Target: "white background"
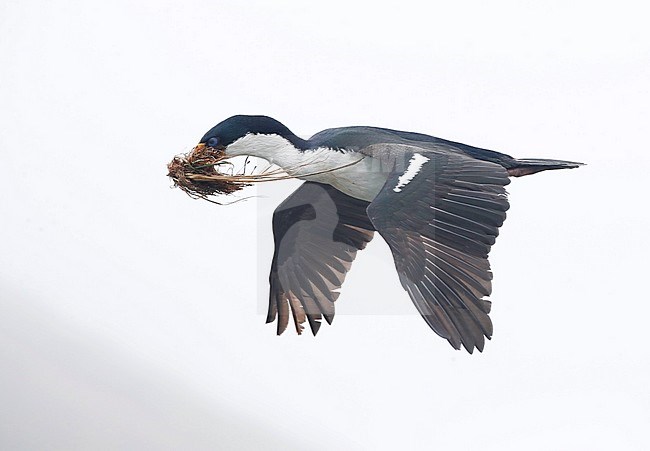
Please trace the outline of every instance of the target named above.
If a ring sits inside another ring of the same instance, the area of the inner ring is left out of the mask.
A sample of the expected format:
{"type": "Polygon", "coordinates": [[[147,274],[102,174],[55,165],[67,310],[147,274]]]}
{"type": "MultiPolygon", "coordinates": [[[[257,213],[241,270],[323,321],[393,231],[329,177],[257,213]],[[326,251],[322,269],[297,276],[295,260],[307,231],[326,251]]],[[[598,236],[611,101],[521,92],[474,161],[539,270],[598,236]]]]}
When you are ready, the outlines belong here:
{"type": "Polygon", "coordinates": [[[0,3],[0,234],[0,448],[5,449],[648,449],[650,416],[648,330],[648,138],[650,118],[650,34],[642,2],[460,2],[451,3],[309,2],[120,1],[108,2],[6,0],[0,3]],[[165,166],[173,155],[190,150],[206,130],[232,114],[268,114],[304,137],[331,126],[374,125],[423,132],[523,157],[556,158],[588,162],[583,169],[546,173],[515,180],[509,187],[511,208],[491,257],[495,277],[492,316],[496,331],[483,354],[458,352],[428,329],[401,288],[387,246],[377,237],[357,259],[337,304],[338,318],[315,338],[290,331],[277,338],[261,311],[272,250],[270,212],[297,184],[290,181],[260,188],[256,199],[223,208],[191,199],[170,187],[165,166]]]}

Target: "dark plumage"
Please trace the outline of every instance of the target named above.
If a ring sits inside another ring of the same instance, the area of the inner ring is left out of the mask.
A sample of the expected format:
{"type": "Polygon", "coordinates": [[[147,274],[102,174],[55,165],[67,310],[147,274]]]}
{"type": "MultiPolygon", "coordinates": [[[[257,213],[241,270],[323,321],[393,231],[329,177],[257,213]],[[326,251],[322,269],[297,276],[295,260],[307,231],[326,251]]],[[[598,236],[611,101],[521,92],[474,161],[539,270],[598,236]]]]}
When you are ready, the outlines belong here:
{"type": "Polygon", "coordinates": [[[307,181],[278,207],[273,217],[275,250],[271,268],[268,322],[278,319],[278,335],[285,330],[291,315],[299,334],[306,320],[315,335],[323,318],[331,324],[338,292],[358,251],[363,249],[377,230],[390,246],[400,281],[427,324],[455,348],[483,351],[484,339],[492,337],[493,327],[489,317],[492,274],[488,260],[488,254],[506,217],[509,206],[505,189],[510,176],[522,176],[542,171],[579,167],[581,163],[555,160],[517,159],[505,154],[417,133],[370,127],[347,127],[324,130],[304,141],[279,122],[265,116],[234,116],[222,122],[207,132],[200,142],[218,142],[227,155],[253,155],[274,162],[291,174],[307,181]]]}

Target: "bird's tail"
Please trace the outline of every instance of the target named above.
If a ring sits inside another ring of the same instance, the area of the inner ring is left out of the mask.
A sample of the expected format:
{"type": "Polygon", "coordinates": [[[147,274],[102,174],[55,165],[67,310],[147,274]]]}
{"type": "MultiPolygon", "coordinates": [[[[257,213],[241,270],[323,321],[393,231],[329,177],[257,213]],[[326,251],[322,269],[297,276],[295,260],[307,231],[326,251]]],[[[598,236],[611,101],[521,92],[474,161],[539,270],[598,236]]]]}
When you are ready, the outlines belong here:
{"type": "Polygon", "coordinates": [[[576,168],[585,164],[583,163],[559,160],[537,159],[516,159],[510,168],[508,166],[508,172],[510,176],[518,177],[528,175],[547,170],[566,169],[576,168]]]}

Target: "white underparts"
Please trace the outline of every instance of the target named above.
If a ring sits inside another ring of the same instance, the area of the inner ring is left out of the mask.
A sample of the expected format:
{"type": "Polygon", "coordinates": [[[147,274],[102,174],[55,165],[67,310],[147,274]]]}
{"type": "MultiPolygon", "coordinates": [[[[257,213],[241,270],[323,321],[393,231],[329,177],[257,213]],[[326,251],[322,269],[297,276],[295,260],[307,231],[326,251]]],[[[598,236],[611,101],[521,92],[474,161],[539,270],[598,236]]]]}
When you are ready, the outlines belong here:
{"type": "Polygon", "coordinates": [[[401,192],[403,187],[409,184],[413,179],[419,172],[423,165],[430,160],[430,159],[416,152],[410,160],[409,164],[406,170],[398,179],[398,183],[393,189],[394,192],[401,192]]]}
{"type": "Polygon", "coordinates": [[[381,171],[381,166],[373,158],[362,155],[357,152],[352,152],[336,150],[326,147],[304,150],[297,149],[291,142],[281,136],[270,134],[248,134],[229,145],[226,149],[226,154],[230,156],[249,155],[261,158],[280,167],[290,175],[300,179],[314,181],[331,185],[350,196],[368,201],[372,201],[379,192],[387,179],[388,173],[381,171]]]}
{"type": "Polygon", "coordinates": [[[288,140],[278,135],[272,134],[253,134],[249,133],[235,141],[226,148],[226,154],[229,156],[234,156],[249,155],[265,159],[271,163],[277,164],[276,160],[287,153],[291,154],[298,151],[288,140]]]}

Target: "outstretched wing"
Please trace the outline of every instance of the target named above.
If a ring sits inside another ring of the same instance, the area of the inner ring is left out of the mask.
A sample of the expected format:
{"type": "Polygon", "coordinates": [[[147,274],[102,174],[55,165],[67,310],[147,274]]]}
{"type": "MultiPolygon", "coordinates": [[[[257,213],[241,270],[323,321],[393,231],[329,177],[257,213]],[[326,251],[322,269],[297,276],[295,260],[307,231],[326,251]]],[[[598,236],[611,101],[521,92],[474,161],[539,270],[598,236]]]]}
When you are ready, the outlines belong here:
{"type": "Polygon", "coordinates": [[[338,290],[341,286],[358,250],[363,249],[373,236],[374,228],[366,213],[367,202],[347,196],[329,185],[306,181],[276,209],[273,216],[273,227],[275,247],[270,276],[270,293],[267,323],[278,317],[277,333],[281,334],[286,329],[291,311],[297,332],[301,333],[303,329],[302,323],[307,319],[313,334],[317,333],[323,316],[330,325],[334,316],[334,302],[339,295],[338,290]]]}
{"type": "Polygon", "coordinates": [[[367,210],[372,223],[391,248],[401,283],[425,320],[436,333],[449,341],[454,348],[460,349],[461,344],[471,353],[475,347],[483,351],[484,337],[491,338],[493,325],[488,315],[491,303],[483,298],[491,293],[491,275],[488,254],[509,207],[504,186],[509,183],[507,171],[500,165],[475,159],[455,151],[423,151],[413,146],[402,146],[402,164],[395,164],[384,186],[367,210]]]}

